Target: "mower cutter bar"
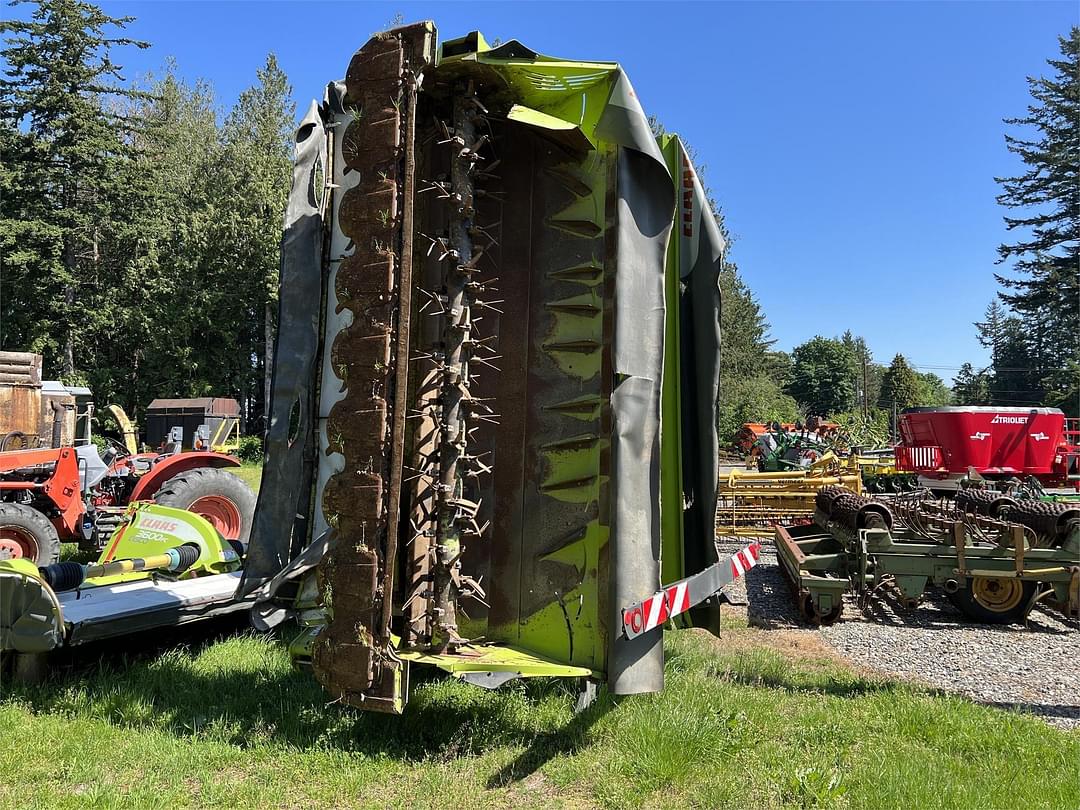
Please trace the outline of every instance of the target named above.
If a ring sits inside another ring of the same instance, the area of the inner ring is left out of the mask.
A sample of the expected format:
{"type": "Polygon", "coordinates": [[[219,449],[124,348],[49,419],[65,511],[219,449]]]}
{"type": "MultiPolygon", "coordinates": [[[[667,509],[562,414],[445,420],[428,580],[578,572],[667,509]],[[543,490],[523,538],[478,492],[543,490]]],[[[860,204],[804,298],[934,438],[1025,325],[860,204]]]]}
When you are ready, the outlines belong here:
{"type": "Polygon", "coordinates": [[[681,614],[712,597],[728,584],[744,574],[758,563],[762,544],[755,542],[693,576],[686,578],[666,587],[647,598],[623,609],[623,630],[627,638],[632,639],[659,626],[669,619],[681,614]]]}

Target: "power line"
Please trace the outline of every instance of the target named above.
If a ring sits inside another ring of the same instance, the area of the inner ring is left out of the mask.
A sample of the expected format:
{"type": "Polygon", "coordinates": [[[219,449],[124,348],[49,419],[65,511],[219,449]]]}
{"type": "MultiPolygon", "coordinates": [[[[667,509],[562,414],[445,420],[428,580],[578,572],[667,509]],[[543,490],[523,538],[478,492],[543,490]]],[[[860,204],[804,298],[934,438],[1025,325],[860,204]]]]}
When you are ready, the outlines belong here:
{"type": "MultiPolygon", "coordinates": [[[[980,371],[986,371],[994,368],[995,371],[1002,372],[1038,371],[1048,373],[1066,371],[1069,369],[1063,368],[1053,368],[1043,369],[1035,367],[1003,367],[995,368],[991,365],[982,368],[980,371]]],[[[963,369],[963,367],[925,364],[920,364],[909,362],[909,366],[916,368],[924,369],[952,371],[958,371],[963,369]]],[[[972,366],[973,370],[976,368],[972,366]]]]}

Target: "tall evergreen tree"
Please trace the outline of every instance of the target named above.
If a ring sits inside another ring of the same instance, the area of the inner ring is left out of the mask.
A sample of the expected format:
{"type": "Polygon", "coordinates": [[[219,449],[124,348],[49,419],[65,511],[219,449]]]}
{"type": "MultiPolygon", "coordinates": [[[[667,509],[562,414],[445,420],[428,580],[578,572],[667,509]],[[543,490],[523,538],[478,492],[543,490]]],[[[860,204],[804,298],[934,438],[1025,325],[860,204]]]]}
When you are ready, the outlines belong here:
{"type": "Polygon", "coordinates": [[[135,158],[129,162],[127,190],[132,229],[125,240],[130,258],[126,282],[118,283],[115,294],[125,307],[123,357],[99,369],[93,385],[96,394],[105,387],[110,365],[125,379],[116,396],[136,412],[158,396],[237,396],[237,392],[226,384],[224,374],[211,362],[213,345],[223,337],[206,325],[214,318],[205,309],[207,287],[214,283],[212,265],[222,262],[214,236],[222,212],[228,210],[228,194],[218,186],[224,162],[212,89],[203,82],[190,86],[176,75],[175,66],[170,63],[161,79],[152,80],[152,100],[138,104],[132,113],[146,121],[135,158]]]}
{"type": "Polygon", "coordinates": [[[1032,333],[1031,324],[1015,316],[1009,316],[1002,321],[993,360],[993,375],[990,381],[990,394],[992,403],[1000,405],[1045,405],[1047,396],[1040,370],[1039,360],[1032,348],[1032,333]]]}
{"type": "Polygon", "coordinates": [[[725,258],[722,262],[719,282],[721,293],[721,374],[727,376],[743,376],[760,374],[764,371],[766,352],[775,341],[768,337],[768,324],[760,305],[739,274],[736,266],[725,258]]]}
{"type": "Polygon", "coordinates": [[[983,321],[975,323],[978,339],[982,346],[991,350],[991,356],[998,350],[1004,338],[1004,324],[1008,315],[1004,308],[998,300],[993,300],[986,308],[983,321]]]}
{"type": "Polygon", "coordinates": [[[292,88],[272,52],[257,73],[255,84],[243,91],[225,123],[224,138],[228,168],[232,180],[230,214],[234,256],[239,274],[231,289],[241,291],[242,308],[226,307],[236,319],[243,351],[237,354],[237,383],[244,389],[250,416],[262,415],[269,395],[278,284],[279,247],[283,216],[291,180],[291,147],[295,122],[295,105],[291,99],[292,88]]]}
{"type": "Polygon", "coordinates": [[[123,258],[109,252],[110,229],[120,216],[114,205],[124,173],[121,168],[131,149],[131,122],[118,112],[114,102],[137,94],[122,85],[121,66],[114,61],[114,51],[125,46],[144,48],[147,44],[118,35],[131,18],[112,18],[93,5],[77,0],[37,0],[29,20],[0,20],[5,42],[0,55],[7,67],[0,81],[0,112],[5,179],[11,186],[0,210],[0,246],[23,245],[14,257],[6,255],[6,293],[0,302],[0,321],[5,322],[4,347],[40,350],[67,381],[85,377],[98,330],[113,314],[96,306],[107,299],[112,263],[123,258]]]}
{"type": "Polygon", "coordinates": [[[985,370],[976,372],[971,363],[964,363],[953,380],[952,395],[952,402],[957,405],[985,405],[990,404],[989,376],[985,370]]]}
{"type": "Polygon", "coordinates": [[[1037,405],[1043,403],[1045,396],[1044,384],[1032,346],[1035,340],[1042,336],[1042,332],[1016,316],[1009,314],[999,302],[994,301],[987,307],[984,320],[975,324],[980,344],[991,351],[991,364],[989,373],[985,375],[989,405],[1037,405]]]}
{"type": "Polygon", "coordinates": [[[902,354],[896,354],[883,378],[879,405],[884,410],[897,412],[920,404],[921,384],[919,376],[910,366],[902,354]]]}
{"type": "Polygon", "coordinates": [[[1014,177],[997,178],[1002,190],[997,202],[1019,213],[1005,218],[1007,228],[1016,235],[1013,242],[999,246],[1000,262],[1011,262],[1015,276],[996,276],[1005,289],[1000,296],[1023,320],[1026,359],[1037,382],[1032,388],[1017,393],[1041,400],[1044,396],[1076,411],[1080,394],[1076,370],[1080,362],[1080,27],[1073,27],[1067,36],[1059,38],[1060,58],[1048,60],[1053,76],[1028,78],[1032,101],[1025,116],[1005,120],[1007,124],[1025,128],[1026,136],[1006,135],[1007,148],[1022,160],[1026,171],[1014,177]]]}
{"type": "Polygon", "coordinates": [[[855,390],[854,400],[851,405],[851,410],[861,412],[865,403],[868,417],[870,410],[874,408],[880,396],[882,380],[884,369],[880,364],[874,363],[872,353],[863,337],[855,335],[848,329],[841,337],[841,341],[850,353],[852,368],[851,372],[855,390]]]}

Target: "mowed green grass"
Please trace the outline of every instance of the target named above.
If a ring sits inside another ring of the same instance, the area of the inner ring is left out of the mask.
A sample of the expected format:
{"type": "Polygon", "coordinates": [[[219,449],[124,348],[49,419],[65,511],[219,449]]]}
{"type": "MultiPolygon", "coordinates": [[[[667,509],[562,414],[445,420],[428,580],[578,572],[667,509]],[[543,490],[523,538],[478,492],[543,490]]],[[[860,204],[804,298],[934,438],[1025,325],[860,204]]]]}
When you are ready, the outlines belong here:
{"type": "Polygon", "coordinates": [[[310,807],[685,807],[1016,808],[1076,808],[1080,797],[1080,733],[1055,730],[1037,719],[855,673],[825,653],[786,651],[763,631],[735,623],[720,642],[698,630],[667,633],[666,689],[661,694],[612,700],[603,693],[589,711],[574,717],[571,685],[555,681],[516,683],[492,693],[414,668],[413,696],[403,717],[372,715],[330,703],[309,673],[293,670],[280,639],[246,633],[211,640],[187,637],[187,644],[126,659],[95,656],[78,660],[42,687],[16,689],[0,701],[0,807],[169,807],[305,808],[310,807]]]}

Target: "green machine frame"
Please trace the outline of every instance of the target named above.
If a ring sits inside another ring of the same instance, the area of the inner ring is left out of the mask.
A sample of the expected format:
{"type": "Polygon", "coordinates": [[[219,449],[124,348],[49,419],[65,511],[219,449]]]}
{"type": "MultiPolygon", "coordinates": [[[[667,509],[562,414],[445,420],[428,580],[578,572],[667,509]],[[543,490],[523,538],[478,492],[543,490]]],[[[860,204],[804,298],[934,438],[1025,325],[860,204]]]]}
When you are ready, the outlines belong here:
{"type": "MultiPolygon", "coordinates": [[[[800,612],[809,622],[829,624],[841,615],[845,592],[854,592],[862,605],[888,588],[905,606],[914,607],[930,585],[944,591],[970,619],[1000,624],[1024,618],[1038,599],[1047,598],[1069,616],[1080,610],[1080,520],[1062,523],[1063,529],[1050,537],[1036,533],[1031,526],[1006,517],[1002,519],[964,512],[952,504],[919,497],[903,497],[886,502],[895,524],[862,526],[833,517],[819,506],[811,526],[777,527],[775,537],[779,563],[795,593],[800,612]]],[[[861,498],[863,506],[874,503],[868,498],[861,498]]]]}

